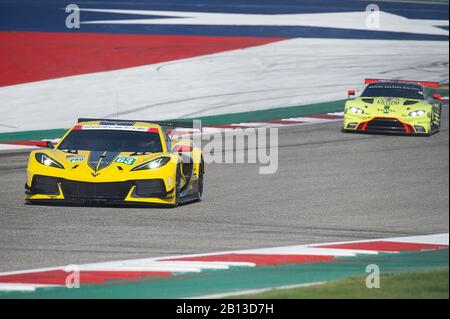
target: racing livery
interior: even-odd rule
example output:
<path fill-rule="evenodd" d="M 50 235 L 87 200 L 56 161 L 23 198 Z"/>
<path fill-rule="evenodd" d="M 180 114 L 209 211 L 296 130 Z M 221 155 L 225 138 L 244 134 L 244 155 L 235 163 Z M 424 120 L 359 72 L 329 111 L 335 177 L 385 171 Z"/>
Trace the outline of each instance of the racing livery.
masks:
<path fill-rule="evenodd" d="M 27 203 L 43 203 L 104 204 L 109 205 L 113 204 L 162 205 L 175 207 L 181 203 L 201 200 L 203 192 L 204 164 L 201 150 L 193 146 L 192 140 L 173 140 L 162 127 L 194 127 L 183 123 L 114 120 L 80 119 L 78 124 L 68 131 L 56 145 L 49 143 L 48 147 L 30 152 L 25 190 Z"/>
<path fill-rule="evenodd" d="M 433 94 L 433 88 L 439 87 L 439 83 L 435 82 L 424 82 L 414 81 L 366 79 L 366 87 L 359 98 L 354 98 L 356 90 L 348 90 L 349 99 L 346 103 L 344 113 L 344 125 L 343 130 L 346 132 L 359 132 L 392 133 L 411 135 L 422 135 L 429 136 L 439 131 L 441 124 L 441 96 L 438 94 Z"/>

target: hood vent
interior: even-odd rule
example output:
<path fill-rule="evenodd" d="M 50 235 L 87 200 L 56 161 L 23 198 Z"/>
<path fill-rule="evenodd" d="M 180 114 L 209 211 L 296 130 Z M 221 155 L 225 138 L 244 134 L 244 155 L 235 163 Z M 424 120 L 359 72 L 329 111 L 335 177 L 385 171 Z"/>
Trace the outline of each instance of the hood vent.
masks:
<path fill-rule="evenodd" d="M 407 105 L 413 105 L 418 103 L 418 101 L 410 100 L 408 100 L 404 102 L 405 107 Z"/>
<path fill-rule="evenodd" d="M 374 99 L 372 98 L 363 98 L 362 101 L 366 102 L 364 103 L 373 104 L 374 103 Z"/>

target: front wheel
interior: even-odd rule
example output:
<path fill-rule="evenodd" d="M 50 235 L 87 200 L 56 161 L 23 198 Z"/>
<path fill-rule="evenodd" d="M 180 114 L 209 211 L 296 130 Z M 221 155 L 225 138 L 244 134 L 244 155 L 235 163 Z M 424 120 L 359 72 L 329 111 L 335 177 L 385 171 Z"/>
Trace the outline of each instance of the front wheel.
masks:
<path fill-rule="evenodd" d="M 203 195 L 204 185 L 204 174 L 205 170 L 204 168 L 204 164 L 203 159 L 201 163 L 200 162 L 199 172 L 198 189 L 197 196 L 197 200 L 200 201 L 201 201 Z"/>
<path fill-rule="evenodd" d="M 442 105 L 440 105 L 439 112 L 439 118 L 437 130 L 438 132 L 441 128 L 442 122 Z"/>
<path fill-rule="evenodd" d="M 441 127 L 442 119 L 442 104 L 439 109 L 439 114 L 437 119 L 436 120 L 436 116 L 434 112 L 432 112 L 432 116 L 430 121 L 430 125 L 431 129 L 429 134 L 427 135 L 430 136 L 440 131 Z M 434 114 L 435 116 L 433 116 Z"/>
<path fill-rule="evenodd" d="M 178 207 L 180 203 L 180 198 L 181 186 L 180 188 L 181 182 L 181 174 L 180 167 L 177 168 L 176 177 L 176 183 L 174 191 L 175 192 L 174 197 L 175 195 L 175 200 L 171 207 L 174 208 Z"/>

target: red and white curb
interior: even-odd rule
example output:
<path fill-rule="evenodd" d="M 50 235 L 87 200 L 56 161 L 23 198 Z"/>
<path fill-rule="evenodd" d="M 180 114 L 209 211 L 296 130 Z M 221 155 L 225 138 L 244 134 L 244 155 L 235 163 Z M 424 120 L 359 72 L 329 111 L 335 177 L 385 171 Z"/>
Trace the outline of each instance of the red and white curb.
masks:
<path fill-rule="evenodd" d="M 59 138 L 57 139 L 46 139 L 38 141 L 28 141 L 6 142 L 1 142 L 0 145 L 0 153 L 17 152 L 24 152 L 29 151 L 40 148 L 46 147 L 46 143 L 49 141 L 53 143 L 54 144 L 58 143 L 60 139 Z"/>
<path fill-rule="evenodd" d="M 390 238 L 386 239 L 368 240 L 305 245 L 243 250 L 238 250 L 204 254 L 182 255 L 98 263 L 77 265 L 79 272 L 81 284 L 101 284 L 108 281 L 117 280 L 139 280 L 157 277 L 169 277 L 189 273 L 198 273 L 208 270 L 226 270 L 232 267 L 248 267 L 327 262 L 333 261 L 336 257 L 355 257 L 362 254 L 369 255 L 376 255 L 380 253 L 394 254 L 404 251 L 413 251 L 432 250 L 448 248 L 449 244 L 449 233 L 432 235 Z M 61 267 L 47 268 L 0 273 L 0 291 L 32 291 L 38 288 L 53 287 L 65 287 L 66 280 L 73 268 Z"/>
<path fill-rule="evenodd" d="M 236 123 L 228 125 L 211 127 L 205 127 L 206 131 L 215 129 L 221 131 L 228 129 L 236 129 L 259 128 L 270 128 L 290 126 L 296 125 L 313 124 L 341 121 L 344 116 L 344 112 L 335 112 L 332 113 L 313 115 L 302 117 L 289 118 L 276 120 L 270 120 L 251 122 L 240 123 Z"/>
<path fill-rule="evenodd" d="M 239 129 L 243 130 L 247 129 L 266 128 L 277 128 L 289 126 L 309 124 L 314 124 L 341 121 L 343 118 L 344 112 L 337 112 L 335 113 L 331 113 L 284 119 L 276 120 L 271 120 L 243 123 L 233 123 L 228 125 L 212 126 L 207 126 L 203 127 L 203 133 L 211 134 L 220 133 L 232 130 Z M 0 152 L 5 151 L 27 151 L 46 146 L 45 142 L 50 141 L 54 143 L 58 143 L 59 139 L 48 140 L 50 139 L 45 139 L 40 141 L 30 141 L 4 142 L 0 143 Z M 193 130 L 177 129 L 170 133 L 179 136 L 191 135 L 197 132 Z"/>
<path fill-rule="evenodd" d="M 256 129 L 263 128 L 277 128 L 310 124 L 315 124 L 333 122 L 342 121 L 344 114 L 343 112 L 336 112 L 332 113 L 313 115 L 302 117 L 290 118 L 274 120 L 268 120 L 251 122 L 233 123 L 225 125 L 213 126 L 207 126 L 203 127 L 203 133 L 212 134 L 236 130 Z M 186 129 L 177 129 L 169 133 L 179 136 L 190 135 L 198 133 L 197 131 Z"/>

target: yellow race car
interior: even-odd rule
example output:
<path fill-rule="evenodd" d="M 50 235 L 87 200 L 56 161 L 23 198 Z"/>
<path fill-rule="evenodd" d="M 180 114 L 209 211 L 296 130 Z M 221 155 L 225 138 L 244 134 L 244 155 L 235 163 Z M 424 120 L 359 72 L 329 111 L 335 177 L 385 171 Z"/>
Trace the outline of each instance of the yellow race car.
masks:
<path fill-rule="evenodd" d="M 61 203 L 89 205 L 114 205 L 121 204 L 177 206 L 182 203 L 201 200 L 203 191 L 205 168 L 201 149 L 194 146 L 191 140 L 172 140 L 162 127 L 194 127 L 186 123 L 88 119 L 79 119 L 78 124 L 68 131 L 56 145 L 49 143 L 47 148 L 36 150 L 30 153 L 25 190 L 27 203 Z"/>
<path fill-rule="evenodd" d="M 442 108 L 440 95 L 433 92 L 433 89 L 439 87 L 439 83 L 435 82 L 422 82 L 416 81 L 392 80 L 366 79 L 367 86 L 359 97 L 355 98 L 356 90 L 349 90 L 348 93 L 349 98 L 345 105 L 344 116 L 344 124 L 343 128 L 344 132 L 394 133 L 410 135 L 422 135 L 429 136 L 439 131 L 441 124 L 441 112 Z"/>

